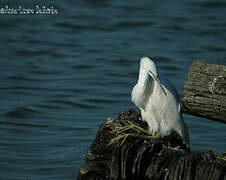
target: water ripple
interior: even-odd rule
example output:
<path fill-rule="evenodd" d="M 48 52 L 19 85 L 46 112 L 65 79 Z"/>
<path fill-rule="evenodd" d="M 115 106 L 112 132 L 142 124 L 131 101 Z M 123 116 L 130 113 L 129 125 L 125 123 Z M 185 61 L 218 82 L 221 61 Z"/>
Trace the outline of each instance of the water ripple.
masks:
<path fill-rule="evenodd" d="M 80 167 L 84 162 L 85 155 L 95 136 L 99 126 L 106 117 L 112 116 L 116 117 L 118 113 L 129 107 L 135 107 L 130 98 L 132 87 L 136 84 L 139 67 L 139 59 L 143 56 L 148 56 L 156 62 L 159 71 L 166 74 L 182 95 L 184 82 L 191 63 L 196 59 L 218 64 L 226 64 L 225 6 L 225 2 L 221 1 L 173 1 L 161 3 L 157 1 L 134 1 L 130 3 L 124 1 L 88 0 L 54 2 L 53 5 L 59 9 L 59 14 L 34 16 L 26 15 L 1 15 L 0 27 L 2 45 L 0 55 L 0 130 L 1 140 L 0 144 L 1 174 L 1 179 L 54 179 L 75 179 Z M 199 118 L 185 115 L 184 118 L 188 125 L 191 137 L 191 146 L 194 151 L 204 151 L 211 149 L 218 153 L 225 151 L 225 126 Z M 13 1 L 9 4 L 17 6 L 18 2 Z M 29 6 L 34 4 L 29 2 Z"/>
<path fill-rule="evenodd" d="M 37 111 L 27 107 L 18 107 L 4 114 L 6 115 L 6 116 L 14 118 L 36 118 L 34 117 L 39 116 L 40 112 Z"/>
<path fill-rule="evenodd" d="M 98 109 L 98 107 L 94 105 L 87 104 L 79 102 L 75 102 L 63 100 L 50 100 L 46 102 L 53 104 L 51 103 L 55 104 L 59 104 L 71 106 L 83 109 Z"/>

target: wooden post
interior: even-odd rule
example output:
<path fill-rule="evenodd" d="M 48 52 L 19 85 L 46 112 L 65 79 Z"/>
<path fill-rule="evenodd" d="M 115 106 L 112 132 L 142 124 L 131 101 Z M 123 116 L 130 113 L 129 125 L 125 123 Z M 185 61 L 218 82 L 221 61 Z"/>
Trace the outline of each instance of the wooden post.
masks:
<path fill-rule="evenodd" d="M 144 128 L 146 127 L 146 124 L 140 120 L 141 117 L 140 112 L 132 110 L 127 110 L 120 114 L 120 116 L 116 119 L 112 118 L 108 118 L 100 127 L 96 137 L 87 154 L 86 158 L 86 162 L 80 169 L 77 179 L 80 180 L 102 180 L 109 179 L 116 180 L 121 179 L 126 180 L 141 179 L 160 180 L 164 179 L 175 180 L 190 180 L 188 179 L 197 180 L 226 180 L 226 154 L 222 154 L 222 157 L 217 155 L 211 151 L 198 153 L 193 153 L 179 140 L 174 136 L 168 136 L 161 138 L 144 138 L 137 132 L 133 130 L 129 130 L 123 133 L 129 133 L 134 136 L 129 136 L 121 145 L 122 139 L 110 145 L 108 144 L 111 140 L 119 135 L 117 131 L 118 128 L 123 127 L 132 123 Z"/>
<path fill-rule="evenodd" d="M 157 180 L 164 179 L 169 179 L 173 180 L 182 179 L 192 179 L 197 180 L 204 179 L 213 180 L 217 179 L 222 180 L 226 180 L 226 152 L 219 156 L 211 151 L 196 153 L 192 152 L 179 140 L 173 134 L 162 138 L 144 138 L 144 134 L 129 130 L 125 132 L 130 134 L 121 145 L 121 140 L 109 145 L 109 142 L 120 135 L 120 131 L 117 131 L 118 128 L 126 127 L 130 124 L 135 124 L 143 128 L 148 127 L 141 119 L 140 111 L 128 110 L 120 114 L 119 118 L 108 118 L 100 127 L 96 137 L 87 154 L 86 158 L 86 162 L 80 169 L 77 179 L 79 180 L 114 179 L 153 179 Z M 184 113 L 200 116 L 226 123 L 226 66 L 205 63 L 196 60 L 191 67 L 184 88 L 184 94 L 182 102 L 182 109 Z"/>
<path fill-rule="evenodd" d="M 185 113 L 197 116 L 203 117 L 221 122 L 226 123 L 226 66 L 221 65 L 211 64 L 199 61 L 194 61 L 190 68 L 188 76 L 184 86 L 184 93 L 182 101 L 182 111 Z"/>

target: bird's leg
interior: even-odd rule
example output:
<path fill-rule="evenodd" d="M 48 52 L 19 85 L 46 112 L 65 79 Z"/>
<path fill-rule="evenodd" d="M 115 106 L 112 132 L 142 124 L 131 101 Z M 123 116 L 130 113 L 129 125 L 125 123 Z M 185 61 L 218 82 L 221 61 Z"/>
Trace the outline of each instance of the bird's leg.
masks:
<path fill-rule="evenodd" d="M 136 134 L 126 133 L 128 134 L 119 135 L 116 137 L 110 140 L 110 141 L 108 145 L 108 146 L 114 143 L 115 142 L 120 141 L 118 140 L 122 139 L 122 141 L 120 145 L 122 145 L 127 138 L 128 136 L 129 138 L 129 136 L 134 138 L 149 139 L 155 139 L 160 137 L 161 136 L 157 134 L 155 135 L 154 135 L 147 130 L 144 129 L 136 125 L 132 124 L 128 125 L 124 127 L 117 128 L 115 131 L 119 134 L 124 132 L 128 130 L 133 130 L 139 133 L 140 134 Z M 146 134 L 147 135 L 142 135 L 142 134 Z"/>

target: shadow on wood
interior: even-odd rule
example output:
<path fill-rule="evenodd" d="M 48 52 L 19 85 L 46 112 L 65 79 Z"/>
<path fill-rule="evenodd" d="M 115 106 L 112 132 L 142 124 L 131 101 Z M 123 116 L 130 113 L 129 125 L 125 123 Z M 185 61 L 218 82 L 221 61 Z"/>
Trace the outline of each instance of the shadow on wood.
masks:
<path fill-rule="evenodd" d="M 182 142 L 172 135 L 163 138 L 153 139 L 148 139 L 128 137 L 122 145 L 120 140 L 108 146 L 110 140 L 118 135 L 115 129 L 125 126 L 132 123 L 144 128 L 146 128 L 145 122 L 141 121 L 140 112 L 133 110 L 128 110 L 120 114 L 120 115 L 117 119 L 109 118 L 101 125 L 94 141 L 86 156 L 86 163 L 81 168 L 77 179 L 80 180 L 94 179 L 98 180 L 105 179 L 126 179 L 130 180 L 135 179 L 145 179 L 158 180 L 162 179 L 173 180 L 183 179 L 192 180 L 226 180 L 226 155 L 218 156 L 214 153 L 210 151 L 209 152 L 193 154 Z M 132 130 L 126 133 L 138 134 Z"/>
<path fill-rule="evenodd" d="M 188 76 L 184 86 L 184 93 L 182 103 L 182 109 L 183 113 L 199 116 L 225 123 L 226 123 L 226 66 L 211 64 L 199 61 L 195 61 L 191 66 Z"/>

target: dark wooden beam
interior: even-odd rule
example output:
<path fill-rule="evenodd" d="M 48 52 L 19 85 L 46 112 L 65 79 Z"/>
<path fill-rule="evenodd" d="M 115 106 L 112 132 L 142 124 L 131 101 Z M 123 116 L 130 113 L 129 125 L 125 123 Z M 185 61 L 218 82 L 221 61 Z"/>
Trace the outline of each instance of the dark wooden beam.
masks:
<path fill-rule="evenodd" d="M 215 120 L 226 124 L 226 66 L 214 64 L 211 64 L 199 61 L 194 61 L 194 63 L 192 64 L 184 86 L 184 94 L 182 100 L 182 109 L 183 113 L 189 114 L 197 116 L 204 117 L 211 120 Z"/>
<path fill-rule="evenodd" d="M 140 112 L 132 110 L 127 110 L 120 114 L 119 118 L 108 118 L 100 127 L 96 137 L 87 154 L 86 158 L 86 162 L 80 169 L 77 179 L 80 180 L 100 180 L 111 179 L 116 180 L 120 179 L 127 180 L 133 179 L 158 180 L 166 179 L 173 180 L 217 180 L 226 180 L 226 154 L 222 154 L 222 157 L 217 155 L 211 151 L 198 153 L 193 153 L 179 140 L 174 136 L 169 136 L 161 138 L 146 138 L 139 133 L 129 129 L 126 133 L 132 134 L 121 145 L 122 139 L 110 145 L 108 145 L 112 138 L 118 137 L 117 128 L 124 127 L 129 124 L 135 124 L 143 128 L 146 128 L 146 124 L 140 120 L 141 117 Z"/>

